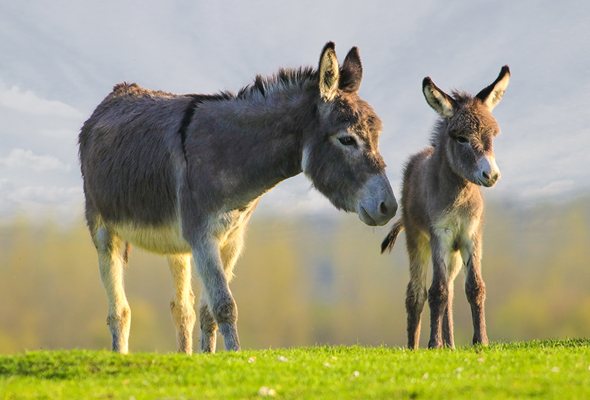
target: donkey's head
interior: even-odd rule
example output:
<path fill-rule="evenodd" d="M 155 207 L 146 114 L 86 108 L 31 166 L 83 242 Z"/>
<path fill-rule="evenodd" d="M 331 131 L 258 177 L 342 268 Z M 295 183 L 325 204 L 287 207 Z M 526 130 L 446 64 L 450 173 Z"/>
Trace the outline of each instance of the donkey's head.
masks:
<path fill-rule="evenodd" d="M 496 80 L 489 86 L 485 88 L 474 97 L 464 93 L 453 92 L 453 97 L 449 96 L 437 87 L 428 76 L 423 81 L 423 93 L 429 105 L 443 117 L 437 133 L 440 137 L 434 138 L 436 142 L 440 141 L 446 153 L 447 159 L 454 172 L 475 184 L 490 187 L 496 183 L 500 176 L 500 172 L 496 164 L 493 149 L 493 139 L 499 132 L 499 127 L 491 113 L 492 109 L 499 103 L 502 98 L 509 81 L 510 73 L 508 66 L 504 66 Z"/>
<path fill-rule="evenodd" d="M 362 77 L 362 67 L 358 50 L 353 46 L 340 68 L 336 57 L 334 43 L 328 42 L 324 48 L 320 58 L 318 74 L 319 78 L 319 96 L 315 95 L 318 125 L 317 130 L 306 137 L 303 144 L 302 169 L 317 189 L 329 199 L 337 208 L 356 213 L 363 222 L 372 226 L 385 224 L 396 214 L 397 204 L 385 171 L 385 164 L 378 148 L 378 142 L 382 127 L 381 121 L 369 104 L 357 97 Z"/>

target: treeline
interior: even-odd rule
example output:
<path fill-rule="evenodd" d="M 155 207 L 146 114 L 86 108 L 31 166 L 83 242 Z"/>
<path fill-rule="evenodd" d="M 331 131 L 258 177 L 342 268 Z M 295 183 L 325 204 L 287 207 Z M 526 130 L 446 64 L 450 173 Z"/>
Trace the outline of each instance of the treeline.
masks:
<path fill-rule="evenodd" d="M 255 215 L 249 229 L 244 255 L 238 263 L 231 287 L 239 307 L 239 330 L 243 348 L 283 347 L 322 344 L 405 345 L 405 289 L 409 278 L 403 238 L 399 240 L 391 255 L 379 255 L 379 246 L 388 228 L 367 228 L 354 216 L 344 215 L 337 219 L 301 218 Z M 487 285 L 487 311 L 488 333 L 491 340 L 522 340 L 590 336 L 590 197 L 569 202 L 537 205 L 528 208 L 518 205 L 492 203 L 487 206 L 484 239 L 483 275 Z M 108 306 L 99 275 L 96 254 L 83 221 L 65 228 L 51 219 L 41 223 L 21 218 L 0 223 L 0 352 L 5 354 L 39 349 L 77 348 L 110 348 L 110 337 L 106 321 Z M 169 311 L 172 285 L 166 259 L 133 248 L 126 276 L 126 288 L 132 310 L 131 351 L 176 351 L 175 334 Z M 464 278 L 461 274 L 456 282 L 455 299 L 456 344 L 468 344 L 472 333 L 470 312 L 462 288 Z M 428 306 L 423 314 L 422 346 L 426 345 L 428 330 Z M 195 278 L 195 291 L 200 293 L 200 288 Z"/>

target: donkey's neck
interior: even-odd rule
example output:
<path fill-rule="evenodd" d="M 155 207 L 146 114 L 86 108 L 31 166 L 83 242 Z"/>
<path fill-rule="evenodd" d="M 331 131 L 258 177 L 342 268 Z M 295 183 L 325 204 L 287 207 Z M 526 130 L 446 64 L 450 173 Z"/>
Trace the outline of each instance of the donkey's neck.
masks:
<path fill-rule="evenodd" d="M 195 129 L 187 139 L 191 145 L 188 153 L 194 155 L 192 160 L 188 160 L 189 164 L 195 163 L 197 170 L 193 170 L 193 179 L 200 179 L 203 175 L 212 177 L 215 181 L 212 186 L 215 190 L 208 197 L 222 197 L 234 207 L 240 207 L 257 198 L 280 182 L 302 172 L 301 165 L 303 141 L 307 133 L 316 129 L 318 123 L 315 101 L 312 91 L 304 86 L 286 88 L 240 96 L 230 100 L 204 103 L 197 108 L 194 121 Z"/>
<path fill-rule="evenodd" d="M 475 197 L 481 197 L 481 192 L 480 188 L 456 172 L 452 167 L 448 159 L 447 154 L 446 143 L 441 140 L 438 141 L 433 154 L 430 160 L 429 171 L 431 178 L 431 183 L 430 187 L 435 191 L 437 196 L 445 202 L 448 206 Z"/>
<path fill-rule="evenodd" d="M 312 95 L 303 88 L 297 87 L 270 90 L 248 99 L 236 100 L 235 106 L 239 109 L 239 114 L 235 116 L 234 123 L 241 128 L 245 128 L 241 134 L 246 140 L 244 150 L 248 149 L 250 142 L 255 147 L 262 145 L 264 151 L 255 155 L 264 159 L 263 163 L 270 181 L 279 180 L 275 183 L 296 175 L 303 171 L 301 165 L 304 140 L 309 133 L 317 129 L 318 123 L 317 107 L 315 101 L 316 95 Z M 257 164 L 259 160 L 254 159 L 252 163 Z"/>

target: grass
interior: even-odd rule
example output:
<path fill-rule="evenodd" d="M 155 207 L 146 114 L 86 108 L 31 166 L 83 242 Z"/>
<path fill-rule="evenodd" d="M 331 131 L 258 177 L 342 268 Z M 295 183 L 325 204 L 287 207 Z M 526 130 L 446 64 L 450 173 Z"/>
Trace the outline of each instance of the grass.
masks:
<path fill-rule="evenodd" d="M 590 398 L 590 339 L 575 340 L 522 342 L 506 344 L 495 343 L 486 348 L 467 347 L 454 350 L 425 350 L 411 351 L 384 347 L 372 348 L 358 346 L 346 347 L 320 347 L 247 351 L 236 353 L 221 352 L 214 355 L 192 355 L 138 353 L 125 356 L 105 351 L 39 351 L 0 357 L 0 399 L 220 399 L 273 397 L 277 399 L 377 399 L 408 398 L 412 399 L 507 398 L 578 399 Z"/>

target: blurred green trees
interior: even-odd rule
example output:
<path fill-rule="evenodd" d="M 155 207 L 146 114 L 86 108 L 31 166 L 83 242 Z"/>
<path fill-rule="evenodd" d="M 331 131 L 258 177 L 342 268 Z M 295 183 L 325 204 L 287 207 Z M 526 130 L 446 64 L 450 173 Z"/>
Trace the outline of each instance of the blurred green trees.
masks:
<path fill-rule="evenodd" d="M 243 348 L 283 347 L 320 344 L 405 345 L 405 290 L 408 278 L 404 239 L 400 238 L 391 255 L 379 255 L 379 248 L 387 228 L 368 228 L 350 214 L 336 219 L 255 215 L 250 226 L 244 254 L 236 267 L 231 287 L 239 307 L 239 329 Z M 537 205 L 488 204 L 484 237 L 483 275 L 487 285 L 487 311 L 488 333 L 491 340 L 521 340 L 590 336 L 590 197 L 569 202 Z M 70 226 L 63 226 L 51 219 L 41 222 L 18 218 L 0 223 L 0 354 L 39 349 L 76 348 L 110 348 L 110 336 L 106 321 L 108 306 L 99 275 L 95 251 L 83 222 Z M 165 259 L 133 248 L 126 276 L 126 288 L 132 311 L 131 351 L 176 351 L 175 334 L 169 311 L 172 285 Z M 468 344 L 472 335 L 471 320 L 460 276 L 455 283 L 455 330 L 457 345 Z M 422 346 L 426 345 L 428 311 L 427 306 L 423 316 Z M 195 291 L 201 291 L 195 278 Z"/>

